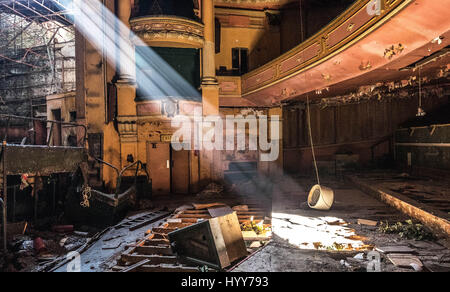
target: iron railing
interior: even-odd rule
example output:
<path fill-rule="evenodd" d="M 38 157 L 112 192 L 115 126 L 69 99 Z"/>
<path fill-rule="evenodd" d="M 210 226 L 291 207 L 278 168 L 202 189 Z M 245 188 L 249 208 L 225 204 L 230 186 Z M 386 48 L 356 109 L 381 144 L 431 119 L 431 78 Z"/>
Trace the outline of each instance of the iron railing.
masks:
<path fill-rule="evenodd" d="M 53 132 L 56 125 L 73 127 L 76 128 L 83 128 L 83 135 L 81 141 L 77 141 L 77 146 L 81 147 L 85 147 L 87 139 L 87 127 L 84 125 L 71 122 L 67 122 L 51 120 L 36 118 L 11 115 L 0 114 L 0 121 L 6 120 L 5 133 L 3 137 L 3 141 L 7 141 L 10 128 L 11 124 L 11 120 L 35 121 L 45 123 L 49 123 L 51 124 L 49 133 L 47 135 L 46 144 L 49 148 L 53 136 Z"/>
<path fill-rule="evenodd" d="M 115 166 L 98 158 L 93 157 L 95 160 L 99 162 L 108 166 L 116 171 L 118 177 L 117 180 L 117 184 L 115 194 L 115 199 L 119 198 L 119 194 L 122 182 L 122 179 L 125 172 L 135 166 L 136 166 L 134 178 L 136 184 L 139 171 L 141 168 L 146 173 L 147 179 L 149 179 L 149 175 L 143 163 L 139 160 L 130 164 L 122 169 L 121 171 Z"/>

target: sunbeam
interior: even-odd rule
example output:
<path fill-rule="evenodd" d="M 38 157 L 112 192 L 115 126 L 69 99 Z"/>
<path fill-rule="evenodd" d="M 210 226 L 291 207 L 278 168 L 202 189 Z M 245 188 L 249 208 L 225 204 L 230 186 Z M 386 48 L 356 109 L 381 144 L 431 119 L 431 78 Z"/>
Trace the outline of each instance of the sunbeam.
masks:
<path fill-rule="evenodd" d="M 94 0 L 72 1 L 66 0 L 62 0 L 63 5 L 70 7 L 74 10 L 73 20 L 77 30 L 81 32 L 88 41 L 107 57 L 108 61 L 114 64 L 118 64 L 120 73 L 129 76 L 139 76 L 139 80 L 137 86 L 144 95 L 153 99 L 157 99 L 200 100 L 201 96 L 198 90 L 191 85 L 165 61 L 137 36 L 108 9 L 101 2 Z M 140 50 L 136 50 L 137 46 Z"/>

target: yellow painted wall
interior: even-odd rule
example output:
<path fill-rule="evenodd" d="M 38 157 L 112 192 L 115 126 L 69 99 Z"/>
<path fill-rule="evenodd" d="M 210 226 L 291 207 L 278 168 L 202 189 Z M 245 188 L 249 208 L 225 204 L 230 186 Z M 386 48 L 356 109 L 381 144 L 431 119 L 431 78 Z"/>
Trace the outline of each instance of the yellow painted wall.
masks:
<path fill-rule="evenodd" d="M 221 49 L 220 53 L 216 54 L 216 70 L 221 66 L 226 66 L 228 70 L 232 70 L 232 48 L 249 48 L 249 70 L 254 69 L 272 60 L 280 55 L 280 32 L 276 29 L 267 27 L 263 29 L 253 28 L 229 27 L 221 27 Z"/>

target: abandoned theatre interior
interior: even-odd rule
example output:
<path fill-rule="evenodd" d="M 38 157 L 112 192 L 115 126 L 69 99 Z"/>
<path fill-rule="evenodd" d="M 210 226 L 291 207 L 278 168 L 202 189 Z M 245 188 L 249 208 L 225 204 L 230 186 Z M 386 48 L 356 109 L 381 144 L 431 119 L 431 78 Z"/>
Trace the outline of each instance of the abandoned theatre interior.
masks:
<path fill-rule="evenodd" d="M 13 0 L 0 0 L 0 190 L 1 220 L 0 271 L 47 272 L 171 272 L 297 272 L 301 271 L 434 272 L 450 271 L 450 107 L 449 99 L 450 41 L 450 4 L 439 0 Z"/>

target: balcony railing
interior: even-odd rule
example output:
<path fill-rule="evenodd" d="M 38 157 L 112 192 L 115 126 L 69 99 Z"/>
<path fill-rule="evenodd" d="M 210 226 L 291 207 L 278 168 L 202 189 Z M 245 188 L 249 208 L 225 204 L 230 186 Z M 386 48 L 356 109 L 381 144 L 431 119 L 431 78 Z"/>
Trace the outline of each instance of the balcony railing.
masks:
<path fill-rule="evenodd" d="M 413 0 L 360 0 L 355 2 L 352 6 L 328 25 L 313 36 L 293 49 L 261 67 L 242 76 L 242 92 L 243 96 L 249 95 L 267 87 L 282 81 L 323 62 L 347 48 L 371 32 L 376 29 L 403 8 L 410 4 Z M 379 2 L 381 8 L 377 11 L 372 7 Z"/>

